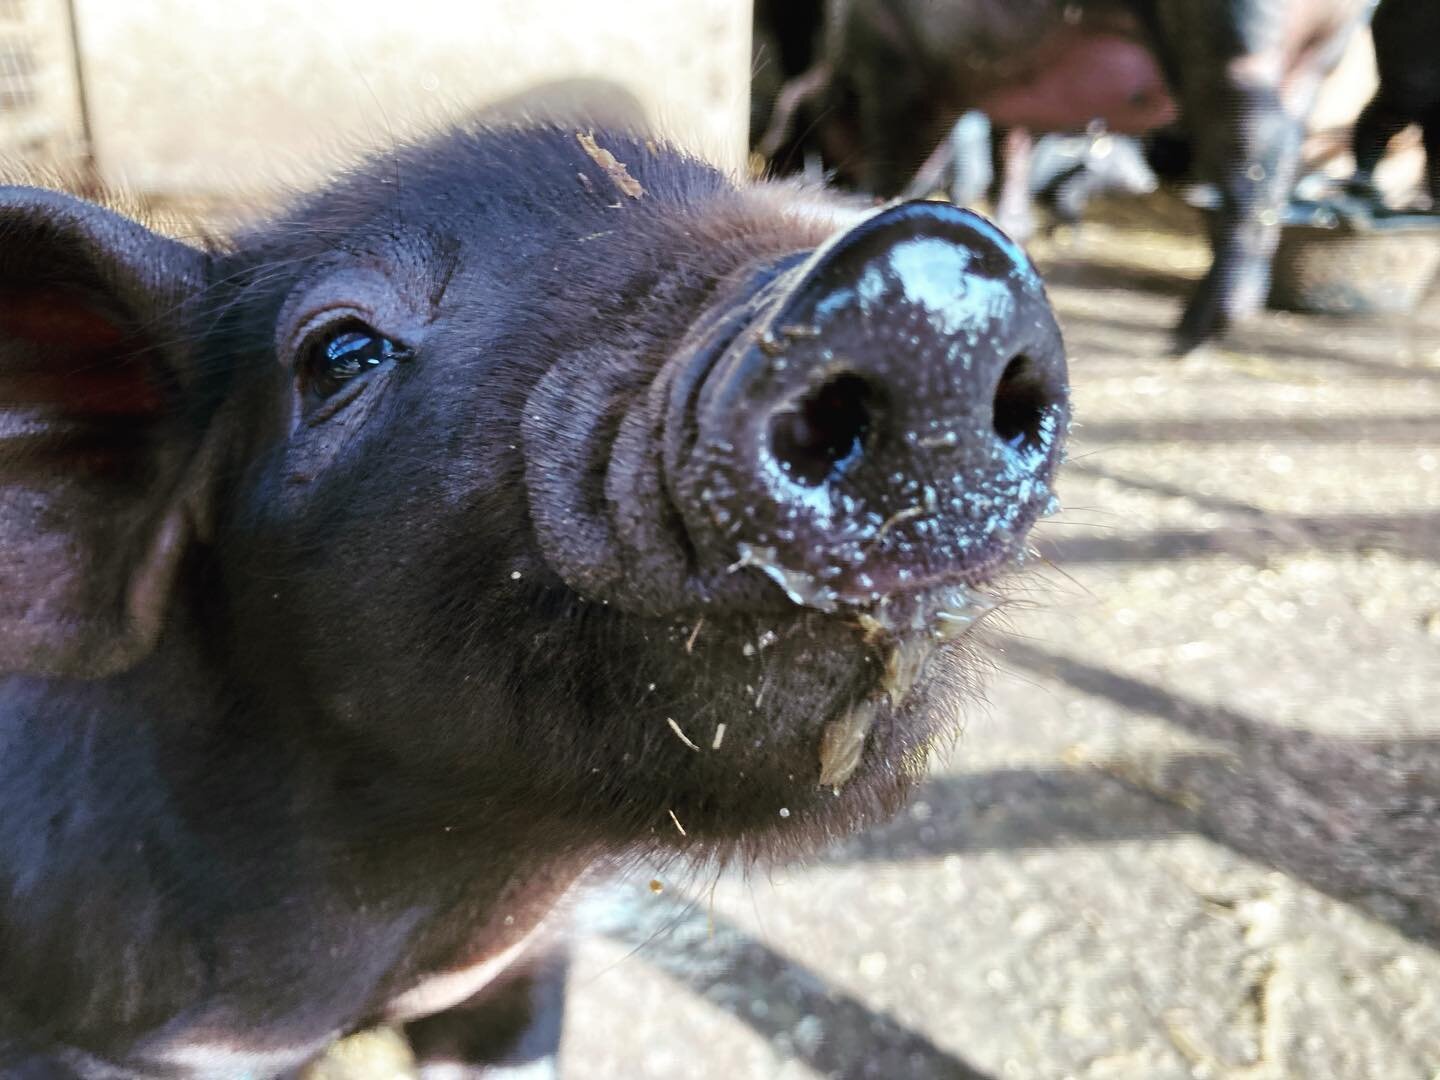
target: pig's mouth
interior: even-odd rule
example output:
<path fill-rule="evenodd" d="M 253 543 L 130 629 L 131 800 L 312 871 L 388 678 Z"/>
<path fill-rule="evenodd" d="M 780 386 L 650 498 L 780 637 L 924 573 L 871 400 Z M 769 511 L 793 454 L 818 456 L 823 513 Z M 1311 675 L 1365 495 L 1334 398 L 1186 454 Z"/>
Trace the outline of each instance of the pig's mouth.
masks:
<path fill-rule="evenodd" d="M 958 580 L 919 592 L 890 594 L 871 606 L 854 610 L 851 616 L 878 668 L 873 689 L 842 707 L 839 713 L 825 722 L 817 743 L 818 784 L 838 792 L 859 767 L 870 731 L 883 710 L 894 717 L 912 703 L 912 692 L 932 676 L 931 664 L 954 658 L 959 644 L 997 604 L 993 596 Z M 794 588 L 794 573 L 784 572 L 787 590 Z"/>
<path fill-rule="evenodd" d="M 964 708 L 976 698 L 983 665 L 975 631 L 996 603 L 988 594 L 958 582 L 893 596 L 873 605 L 824 611 L 786 601 L 784 612 L 718 612 L 703 606 L 670 621 L 638 620 L 631 625 L 641 639 L 630 660 L 644 666 L 651 688 L 627 714 L 646 735 L 626 754 L 626 791 L 646 790 L 658 805 L 656 837 L 667 846 L 720 841 L 754 855 L 804 850 L 815 842 L 882 821 L 895 812 L 926 772 L 934 750 L 959 733 Z"/>

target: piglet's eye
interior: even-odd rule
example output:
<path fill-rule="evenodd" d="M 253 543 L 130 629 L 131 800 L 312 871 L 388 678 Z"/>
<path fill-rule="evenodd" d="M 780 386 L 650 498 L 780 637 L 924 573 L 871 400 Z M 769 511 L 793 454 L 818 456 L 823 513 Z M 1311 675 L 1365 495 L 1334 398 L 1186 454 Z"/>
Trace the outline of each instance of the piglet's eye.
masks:
<path fill-rule="evenodd" d="M 405 347 L 365 325 L 351 322 L 319 334 L 305 346 L 302 371 L 306 389 L 313 398 L 323 400 L 337 394 L 345 385 L 392 360 L 402 359 L 409 355 Z"/>

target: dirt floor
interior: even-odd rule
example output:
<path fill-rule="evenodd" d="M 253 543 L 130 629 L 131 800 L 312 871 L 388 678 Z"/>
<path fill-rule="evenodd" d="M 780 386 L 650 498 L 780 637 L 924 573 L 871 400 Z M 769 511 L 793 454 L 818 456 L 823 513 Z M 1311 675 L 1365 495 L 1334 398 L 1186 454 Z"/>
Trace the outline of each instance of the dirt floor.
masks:
<path fill-rule="evenodd" d="M 570 982 L 562 1074 L 592 1080 L 854 1077 L 1437 1080 L 1440 1076 L 1440 298 L 1414 318 L 1361 322 L 1272 314 L 1205 354 L 1179 363 L 1164 356 L 1168 329 L 1207 255 L 1200 241 L 1154 231 L 1140 219 L 1085 228 L 1040 250 L 1070 346 L 1077 421 L 1061 513 L 1038 529 L 1039 562 L 1007 586 L 1008 604 L 987 631 L 996 669 L 959 745 L 902 818 L 803 865 L 749 879 L 676 878 L 673 868 L 592 886 L 576 904 L 579 944 Z"/>

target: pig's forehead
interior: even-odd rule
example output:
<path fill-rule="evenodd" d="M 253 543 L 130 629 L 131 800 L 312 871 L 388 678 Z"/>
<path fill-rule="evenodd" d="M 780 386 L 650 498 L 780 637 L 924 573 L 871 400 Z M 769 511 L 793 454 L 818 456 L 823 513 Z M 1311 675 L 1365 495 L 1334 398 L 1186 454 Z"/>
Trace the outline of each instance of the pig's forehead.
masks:
<path fill-rule="evenodd" d="M 456 132 L 379 156 L 309 202 L 303 215 L 333 227 L 359 227 L 374 235 L 399 237 L 417 229 L 451 232 L 508 244 L 513 238 L 484 235 L 485 229 L 500 229 L 521 219 L 545 224 L 558 233 L 578 228 L 638 203 L 688 204 L 734 188 L 720 171 L 655 141 L 622 134 L 548 127 Z"/>
<path fill-rule="evenodd" d="M 639 274 L 667 253 L 693 270 L 706 269 L 723 276 L 741 262 L 813 247 L 874 209 L 803 185 L 776 183 L 742 188 L 718 169 L 644 137 L 569 128 L 462 131 L 386 154 L 299 202 L 270 225 L 241 240 L 235 258 L 241 274 L 266 284 L 261 293 L 302 289 L 311 281 L 354 267 L 379 270 L 412 298 L 463 280 L 500 295 L 559 272 L 571 279 L 616 282 L 627 269 Z"/>
<path fill-rule="evenodd" d="M 603 234 L 614 242 L 639 241 L 635 234 L 657 226 L 665 208 L 694 207 L 735 191 L 734 183 L 714 168 L 653 141 L 634 136 L 558 128 L 461 131 L 379 156 L 318 192 L 300 198 L 275 220 L 235 239 L 237 262 L 281 270 L 288 265 L 293 279 L 350 263 L 384 264 L 387 269 L 420 271 L 445 262 L 523 265 L 551 247 Z M 630 180 L 640 188 L 639 197 L 624 190 Z"/>

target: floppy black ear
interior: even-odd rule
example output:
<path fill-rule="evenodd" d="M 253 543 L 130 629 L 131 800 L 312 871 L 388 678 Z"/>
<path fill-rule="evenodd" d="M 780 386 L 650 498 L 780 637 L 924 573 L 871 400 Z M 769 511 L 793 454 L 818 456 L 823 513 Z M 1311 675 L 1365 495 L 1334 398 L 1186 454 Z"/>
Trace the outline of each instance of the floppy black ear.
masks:
<path fill-rule="evenodd" d="M 191 349 L 184 341 L 186 309 L 199 297 L 206 275 L 207 255 L 97 206 L 55 192 L 0 185 L 0 671 L 99 676 L 121 669 L 145 654 L 159 632 L 175 571 L 191 531 L 188 496 L 202 431 L 192 405 L 196 381 Z"/>

